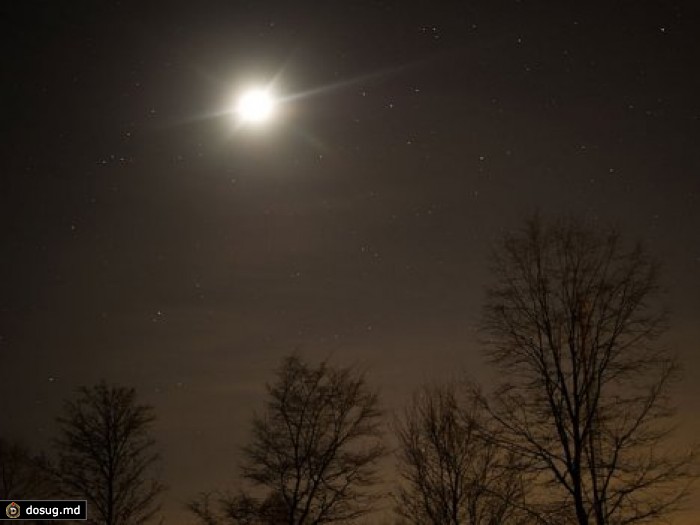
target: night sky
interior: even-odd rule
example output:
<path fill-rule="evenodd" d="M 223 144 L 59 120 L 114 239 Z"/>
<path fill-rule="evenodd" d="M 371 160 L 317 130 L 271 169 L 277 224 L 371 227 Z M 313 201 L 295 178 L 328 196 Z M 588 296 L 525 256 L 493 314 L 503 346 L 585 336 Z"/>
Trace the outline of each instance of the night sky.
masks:
<path fill-rule="evenodd" d="M 105 380 L 136 387 L 142 400 L 155 406 L 159 419 L 154 432 L 163 454 L 163 476 L 171 488 L 164 498 L 167 523 L 182 523 L 187 517 L 180 504 L 200 491 L 232 486 L 252 410 L 260 407 L 265 384 L 281 356 L 297 349 L 304 357 L 365 366 L 390 411 L 402 405 L 416 385 L 466 374 L 489 383 L 475 330 L 488 278 L 488 254 L 494 241 L 537 209 L 547 216 L 571 212 L 601 224 L 617 226 L 628 239 L 642 239 L 664 265 L 665 302 L 673 315 L 665 344 L 683 358 L 686 373 L 678 391 L 682 437 L 700 434 L 700 131 L 700 8 L 695 1 L 508 2 L 368 1 L 287 2 L 230 0 L 181 2 L 2 2 L 3 56 L 0 295 L 0 430 L 39 449 L 52 438 L 61 403 L 77 386 Z M 258 126 L 237 126 L 229 110 L 241 86 L 272 83 L 283 100 L 273 118 Z"/>

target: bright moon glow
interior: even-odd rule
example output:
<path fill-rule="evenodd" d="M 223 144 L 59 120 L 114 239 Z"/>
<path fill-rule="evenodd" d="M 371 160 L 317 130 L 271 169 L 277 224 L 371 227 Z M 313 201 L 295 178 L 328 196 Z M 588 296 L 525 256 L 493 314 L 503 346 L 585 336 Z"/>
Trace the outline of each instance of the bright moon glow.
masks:
<path fill-rule="evenodd" d="M 267 120 L 273 112 L 274 106 L 274 101 L 268 92 L 261 89 L 250 91 L 244 94 L 240 99 L 237 106 L 237 112 L 244 121 L 253 122 L 261 122 Z"/>

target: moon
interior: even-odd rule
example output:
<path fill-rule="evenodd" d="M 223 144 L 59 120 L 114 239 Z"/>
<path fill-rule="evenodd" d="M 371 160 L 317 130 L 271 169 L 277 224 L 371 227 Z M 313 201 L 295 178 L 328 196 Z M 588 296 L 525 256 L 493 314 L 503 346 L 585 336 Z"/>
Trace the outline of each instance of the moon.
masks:
<path fill-rule="evenodd" d="M 268 120 L 274 112 L 275 102 L 269 91 L 264 89 L 253 89 L 243 93 L 236 104 L 235 112 L 243 122 L 254 123 L 260 123 Z"/>

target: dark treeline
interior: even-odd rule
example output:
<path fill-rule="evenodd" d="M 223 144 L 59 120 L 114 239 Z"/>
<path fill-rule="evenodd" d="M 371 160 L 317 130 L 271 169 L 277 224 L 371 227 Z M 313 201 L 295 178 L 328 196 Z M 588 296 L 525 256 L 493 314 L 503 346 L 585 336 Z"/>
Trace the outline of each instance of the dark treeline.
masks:
<path fill-rule="evenodd" d="M 481 325 L 484 353 L 501 380 L 487 388 L 468 381 L 419 387 L 402 412 L 389 417 L 362 369 L 308 362 L 295 354 L 283 358 L 270 382 L 263 411 L 253 416 L 250 440 L 241 450 L 240 483 L 234 492 L 200 493 L 186 506 L 191 516 L 204 525 L 353 523 L 367 518 L 369 513 L 391 500 L 396 523 L 423 525 L 503 525 L 546 524 L 611 525 L 657 523 L 683 507 L 697 473 L 695 455 L 673 447 L 669 441 L 675 422 L 670 390 L 678 378 L 679 364 L 658 340 L 668 326 L 665 311 L 658 306 L 659 267 L 640 245 L 628 245 L 613 231 L 604 231 L 571 219 L 546 221 L 534 216 L 519 230 L 506 234 L 493 251 L 493 276 L 484 306 Z M 88 498 L 92 521 L 112 525 L 141 524 L 157 517 L 163 487 L 154 472 L 159 460 L 151 434 L 153 408 L 139 403 L 134 390 L 103 383 L 79 390 L 58 419 L 59 432 L 49 453 L 35 454 L 19 443 L 0 440 L 0 499 Z M 388 472 L 381 462 L 387 456 L 394 457 L 395 473 Z"/>
<path fill-rule="evenodd" d="M 93 522 L 108 525 L 140 524 L 149 521 L 159 511 L 158 498 L 164 489 L 163 485 L 152 477 L 153 468 L 158 461 L 154 440 L 150 436 L 150 427 L 155 418 L 151 407 L 137 402 L 135 389 L 108 385 L 102 382 L 92 387 L 80 387 L 74 398 L 65 402 L 63 414 L 57 420 L 59 431 L 52 444 L 51 454 L 34 455 L 21 444 L 0 439 L 0 494 L 3 499 L 88 499 L 88 518 Z"/>

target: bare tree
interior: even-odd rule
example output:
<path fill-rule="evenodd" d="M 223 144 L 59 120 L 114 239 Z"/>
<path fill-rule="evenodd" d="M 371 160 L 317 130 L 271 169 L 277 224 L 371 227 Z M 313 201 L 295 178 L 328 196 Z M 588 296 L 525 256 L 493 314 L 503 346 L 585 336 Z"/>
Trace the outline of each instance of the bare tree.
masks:
<path fill-rule="evenodd" d="M 96 521 L 109 525 L 141 524 L 150 519 L 158 510 L 157 499 L 164 486 L 150 475 L 159 457 L 154 451 L 154 441 L 148 433 L 155 418 L 151 406 L 137 404 L 135 389 L 108 385 L 103 382 L 95 386 L 80 388 L 76 399 L 66 402 L 64 415 L 58 419 L 61 435 L 55 442 L 58 459 L 52 471 L 59 483 L 63 497 L 87 498 L 91 511 L 97 515 Z"/>
<path fill-rule="evenodd" d="M 486 439 L 483 431 L 486 424 L 475 398 L 468 396 L 458 396 L 458 390 L 453 384 L 436 387 L 425 387 L 414 394 L 412 403 L 394 425 L 399 442 L 398 454 L 399 473 L 403 481 L 397 492 L 397 511 L 406 521 L 419 525 L 504 525 L 524 523 L 526 516 L 522 511 L 523 486 L 519 467 L 513 456 L 502 449 L 492 440 Z"/>
<path fill-rule="evenodd" d="M 520 231 L 506 236 L 495 254 L 495 284 L 490 288 L 484 316 L 484 327 L 488 337 L 488 354 L 504 380 L 486 407 L 500 425 L 499 443 L 532 462 L 534 472 L 545 489 L 541 508 L 567 509 L 569 515 L 556 517 L 555 523 L 573 522 L 582 525 L 653 523 L 678 508 L 688 494 L 688 483 L 693 477 L 691 456 L 671 453 L 667 442 L 674 416 L 668 393 L 677 375 L 677 362 L 657 343 L 666 326 L 664 313 L 653 306 L 659 290 L 657 267 L 640 246 L 626 247 L 616 233 L 594 230 L 575 220 L 562 220 L 546 224 L 536 216 Z"/>
<path fill-rule="evenodd" d="M 267 387 L 268 399 L 264 414 L 254 416 L 252 442 L 244 448 L 243 476 L 257 486 L 268 490 L 268 500 L 284 505 L 285 519 L 277 522 L 300 525 L 350 521 L 367 513 L 375 496 L 371 490 L 376 481 L 376 463 L 385 454 L 381 439 L 381 414 L 377 394 L 368 388 L 364 375 L 353 368 L 334 368 L 323 362 L 316 366 L 309 365 L 296 355 L 285 358 L 277 372 L 276 381 Z"/>
<path fill-rule="evenodd" d="M 17 441 L 9 441 L 0 437 L 0 500 L 19 499 L 47 499 L 55 495 L 55 488 L 51 483 L 50 476 L 44 471 L 45 458 L 41 455 L 33 454 L 27 446 Z"/>

